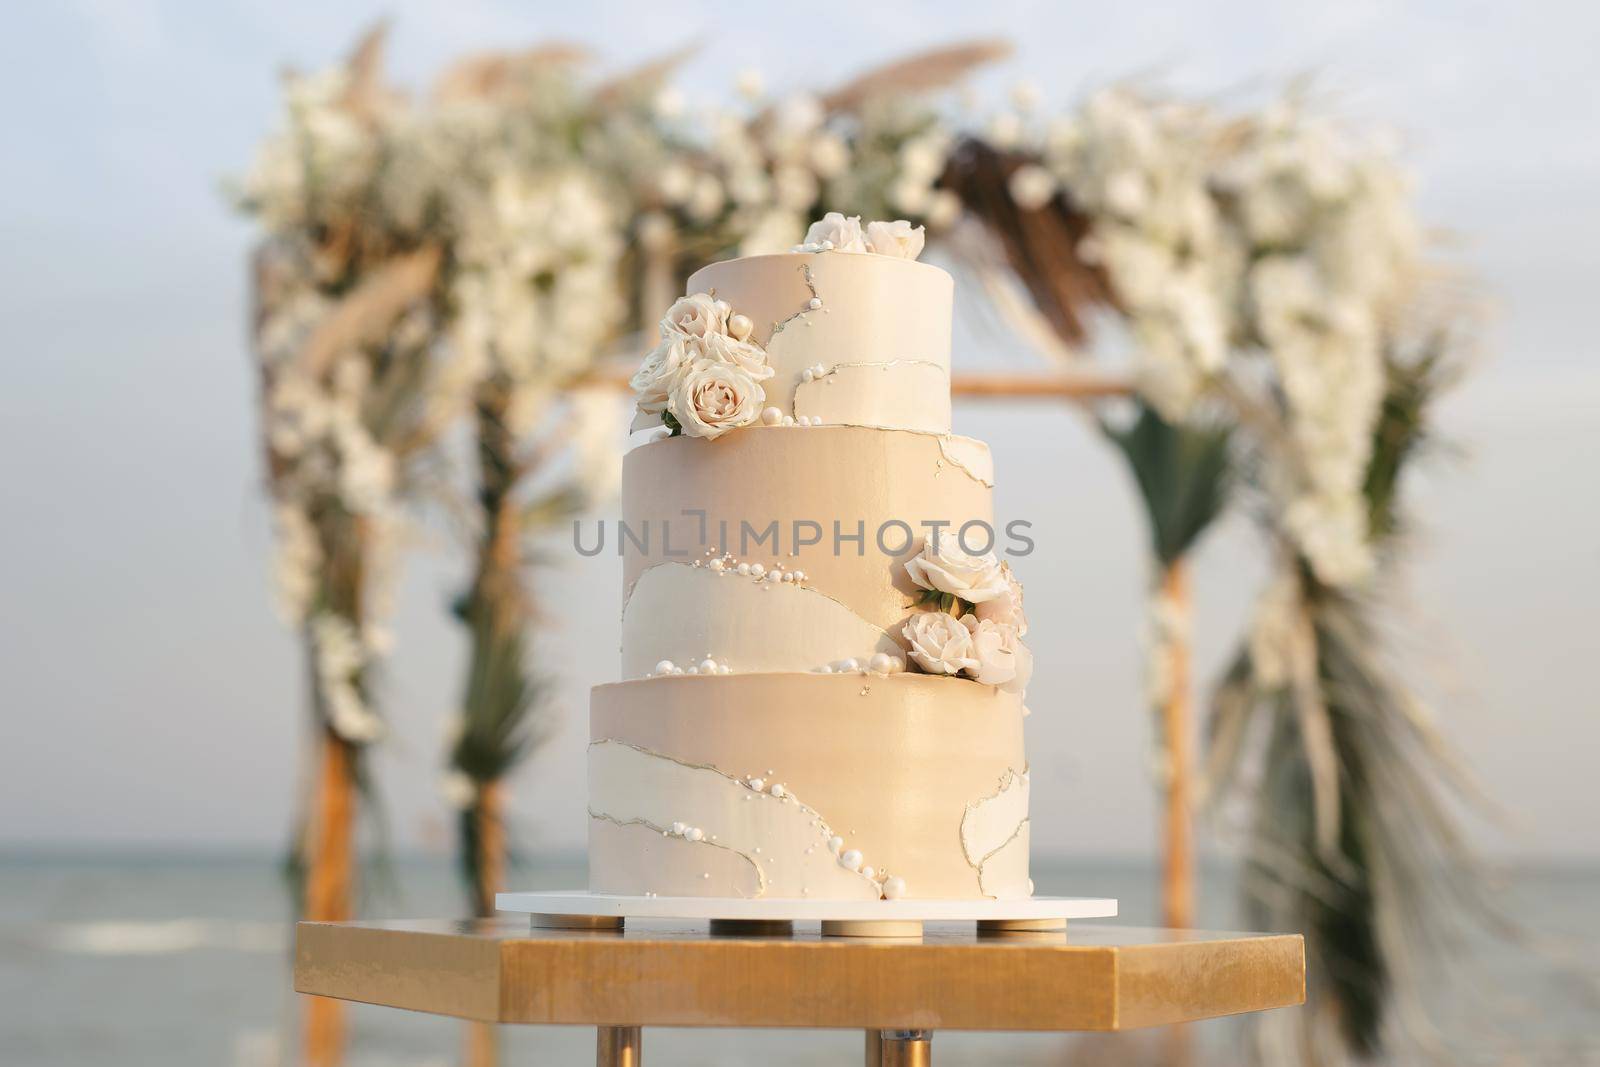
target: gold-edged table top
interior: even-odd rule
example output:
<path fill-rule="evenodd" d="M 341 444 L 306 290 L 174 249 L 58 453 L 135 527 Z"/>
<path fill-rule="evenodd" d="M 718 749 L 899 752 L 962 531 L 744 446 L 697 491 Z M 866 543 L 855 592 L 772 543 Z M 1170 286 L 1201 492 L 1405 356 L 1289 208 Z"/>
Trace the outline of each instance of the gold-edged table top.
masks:
<path fill-rule="evenodd" d="M 294 971 L 297 992 L 487 1022 L 613 1026 L 757 1027 L 965 1030 L 1111 1031 L 1197 1020 L 1301 1004 L 1305 994 L 1304 942 L 1301 936 L 1149 929 L 1107 924 L 1071 923 L 1066 933 L 979 935 L 971 924 L 928 925 L 919 939 L 826 938 L 803 928 L 789 935 L 710 934 L 704 925 L 681 922 L 630 923 L 624 931 L 531 930 L 527 918 L 462 921 L 436 920 L 297 924 Z"/>

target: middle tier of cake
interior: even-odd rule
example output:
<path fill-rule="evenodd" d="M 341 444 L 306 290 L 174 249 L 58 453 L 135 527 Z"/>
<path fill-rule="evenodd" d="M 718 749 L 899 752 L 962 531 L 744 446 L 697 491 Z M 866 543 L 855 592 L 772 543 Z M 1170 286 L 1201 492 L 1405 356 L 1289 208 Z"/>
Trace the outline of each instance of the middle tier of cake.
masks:
<path fill-rule="evenodd" d="M 709 660 L 734 672 L 810 670 L 852 657 L 864 664 L 876 653 L 903 657 L 906 643 L 900 631 L 922 591 L 913 585 L 903 567 L 933 528 L 980 547 L 993 537 L 992 464 L 987 445 L 967 437 L 844 426 L 762 427 L 713 441 L 676 436 L 635 448 L 623 461 L 622 516 L 616 547 L 625 556 L 621 659 L 624 679 L 648 676 L 662 660 L 685 666 Z"/>

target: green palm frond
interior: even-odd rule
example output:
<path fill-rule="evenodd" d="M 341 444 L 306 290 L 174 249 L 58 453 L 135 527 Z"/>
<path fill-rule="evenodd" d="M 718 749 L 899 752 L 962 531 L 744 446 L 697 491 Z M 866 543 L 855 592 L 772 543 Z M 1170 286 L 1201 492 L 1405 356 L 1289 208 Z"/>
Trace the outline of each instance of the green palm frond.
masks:
<path fill-rule="evenodd" d="M 1133 475 L 1148 517 L 1152 551 L 1159 565 L 1166 567 L 1183 557 L 1227 506 L 1233 481 L 1230 426 L 1216 424 L 1167 422 L 1154 408 L 1140 400 L 1136 419 L 1121 429 L 1102 419 L 1101 430 L 1125 458 Z"/>
<path fill-rule="evenodd" d="M 1374 449 L 1364 482 L 1373 539 L 1381 544 L 1402 528 L 1399 504 L 1400 477 L 1408 462 L 1431 441 L 1432 435 L 1428 422 L 1431 401 L 1458 379 L 1459 368 L 1447 358 L 1451 338 L 1438 331 L 1425 338 L 1419 352 L 1408 358 L 1390 358 L 1387 368 L 1387 386 L 1380 418 L 1374 434 Z"/>
<path fill-rule="evenodd" d="M 533 715 L 548 686 L 529 671 L 522 631 L 496 632 L 488 618 L 469 619 L 473 629 L 472 654 L 464 706 L 469 712 L 450 756 L 451 764 L 476 782 L 496 781 L 512 768 L 540 739 L 532 726 Z"/>
<path fill-rule="evenodd" d="M 528 618 L 517 619 L 509 628 L 500 629 L 492 611 L 483 603 L 469 598 L 455 609 L 472 630 L 470 661 L 461 730 L 449 754 L 449 764 L 477 787 L 472 801 L 458 813 L 457 865 L 470 902 L 480 913 L 492 906 L 493 887 L 486 885 L 482 834 L 488 833 L 487 818 L 504 819 L 504 813 L 483 810 L 483 789 L 503 780 L 544 738 L 544 728 L 538 713 L 551 688 L 547 679 L 531 670 L 525 642 L 532 623 Z M 502 832 L 496 836 L 500 842 L 509 842 L 509 834 Z"/>

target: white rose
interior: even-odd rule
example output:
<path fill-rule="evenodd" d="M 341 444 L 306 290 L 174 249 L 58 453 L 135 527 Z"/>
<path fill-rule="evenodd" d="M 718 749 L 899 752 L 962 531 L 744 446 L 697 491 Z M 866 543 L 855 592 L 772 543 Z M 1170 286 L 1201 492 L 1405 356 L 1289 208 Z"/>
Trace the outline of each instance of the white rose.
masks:
<path fill-rule="evenodd" d="M 1032 654 L 1021 641 L 1016 627 L 987 620 L 981 620 L 970 614 L 963 617 L 961 623 L 971 636 L 972 654 L 978 665 L 968 671 L 978 683 L 997 686 L 1008 692 L 1020 692 L 1024 690 L 1032 672 Z"/>
<path fill-rule="evenodd" d="M 829 212 L 821 219 L 811 224 L 801 248 L 818 248 L 825 243 L 830 244 L 832 251 L 862 253 L 868 251 L 862 230 L 859 216 L 846 217 L 838 212 Z"/>
<path fill-rule="evenodd" d="M 1008 583 L 995 554 L 970 555 L 961 550 L 957 536 L 952 534 L 943 537 L 935 536 L 925 539 L 921 554 L 905 563 L 906 572 L 915 584 L 923 588 L 951 594 L 976 605 L 998 597 L 1010 591 Z"/>
<path fill-rule="evenodd" d="M 670 337 L 675 333 L 700 339 L 726 334 L 729 309 L 726 302 L 714 300 L 708 293 L 695 293 L 678 299 L 669 309 L 660 325 L 663 338 Z"/>
<path fill-rule="evenodd" d="M 762 348 L 752 343 L 739 341 L 729 336 L 714 334 L 696 342 L 691 340 L 690 344 L 700 357 L 737 366 L 755 381 L 765 381 L 773 376 L 775 370 L 768 364 L 767 355 Z"/>
<path fill-rule="evenodd" d="M 979 620 L 990 621 L 1015 627 L 1019 636 L 1025 636 L 1028 628 L 1023 606 L 1023 591 L 1008 563 L 1002 562 L 999 568 L 1007 586 L 1005 593 L 976 605 L 975 614 Z"/>
<path fill-rule="evenodd" d="M 966 670 L 976 670 L 980 664 L 975 657 L 971 634 L 961 621 L 942 611 L 928 611 L 913 615 L 901 632 L 909 644 L 911 658 L 928 673 L 954 675 Z"/>
<path fill-rule="evenodd" d="M 684 435 L 714 439 L 731 429 L 756 422 L 765 399 L 764 389 L 737 364 L 702 357 L 681 369 L 673 386 L 668 407 L 680 425 Z"/>
<path fill-rule="evenodd" d="M 640 414 L 645 416 L 658 415 L 667 408 L 673 384 L 680 369 L 691 361 L 685 338 L 678 334 L 665 339 L 649 353 L 630 381 Z M 636 421 L 635 429 L 640 428 Z"/>
<path fill-rule="evenodd" d="M 867 240 L 870 251 L 882 255 L 913 260 L 917 259 L 924 248 L 925 230 L 923 226 L 912 227 L 908 220 L 897 220 L 892 222 L 876 221 L 869 223 L 866 229 Z"/>

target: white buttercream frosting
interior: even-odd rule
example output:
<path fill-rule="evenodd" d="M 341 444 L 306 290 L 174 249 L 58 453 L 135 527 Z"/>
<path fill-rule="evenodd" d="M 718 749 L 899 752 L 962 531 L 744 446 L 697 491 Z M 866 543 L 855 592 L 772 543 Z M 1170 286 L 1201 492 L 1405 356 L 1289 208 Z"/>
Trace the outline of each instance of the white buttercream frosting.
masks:
<path fill-rule="evenodd" d="M 768 793 L 712 767 L 689 764 L 614 739 L 600 739 L 589 745 L 589 792 L 591 817 L 622 825 L 643 825 L 701 848 L 727 850 L 746 859 L 758 874 L 755 893 L 744 893 L 738 883 L 727 885 L 728 895 L 798 897 L 803 887 L 832 897 L 873 899 L 882 895 L 875 882 L 859 873 L 861 854 L 856 850 L 854 867 L 815 847 L 836 836 L 820 814 L 791 795 Z M 702 832 L 699 840 L 688 835 L 690 828 Z M 715 893 L 720 887 L 713 885 L 701 891 Z"/>
<path fill-rule="evenodd" d="M 636 581 L 624 607 L 622 629 L 623 676 L 629 678 L 662 673 L 659 662 L 692 663 L 707 655 L 740 671 L 783 670 L 853 658 L 869 661 L 878 653 L 893 658 L 902 651 L 891 635 L 797 578 L 795 571 L 768 570 L 760 563 L 718 568 L 668 562 L 651 565 Z M 693 613 L 681 610 L 686 602 L 696 605 Z"/>
<path fill-rule="evenodd" d="M 1029 800 L 1029 780 L 1026 772 L 1007 771 L 994 794 L 967 804 L 960 828 L 961 845 L 968 864 L 976 871 L 984 895 L 994 897 L 1017 897 L 1029 895 L 1024 883 L 1027 877 L 1027 831 Z"/>

